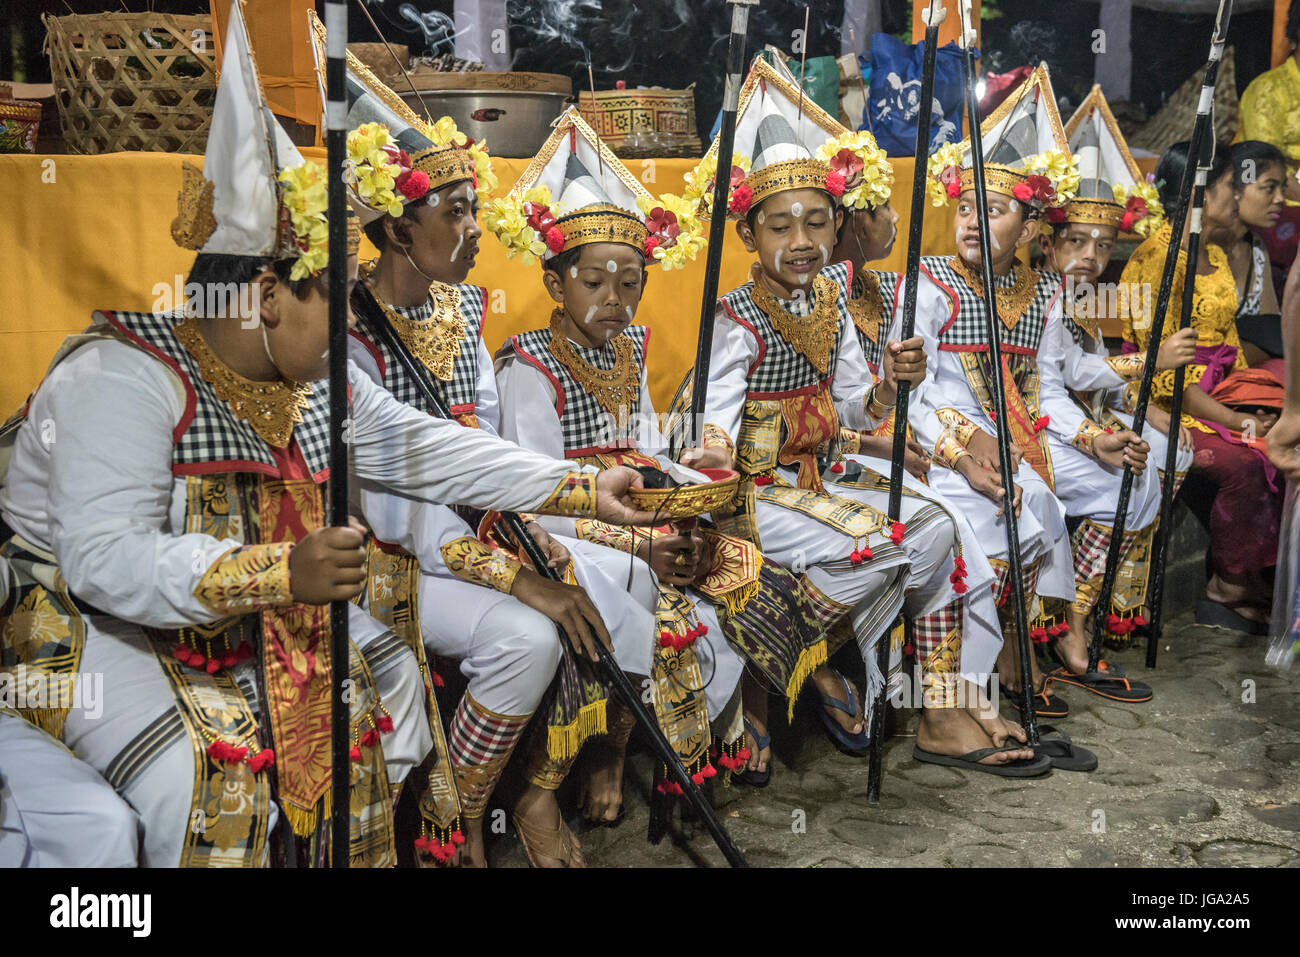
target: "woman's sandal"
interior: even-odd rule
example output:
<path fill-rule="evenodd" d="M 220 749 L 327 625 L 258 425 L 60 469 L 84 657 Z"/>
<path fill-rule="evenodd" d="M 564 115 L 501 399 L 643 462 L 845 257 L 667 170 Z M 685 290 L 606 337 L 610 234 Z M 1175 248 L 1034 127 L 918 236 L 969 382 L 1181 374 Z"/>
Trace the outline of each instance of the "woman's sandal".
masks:
<path fill-rule="evenodd" d="M 1266 622 L 1251 619 L 1237 613 L 1237 608 L 1251 608 L 1262 609 L 1266 614 L 1270 609 L 1264 602 L 1249 600 L 1239 600 L 1223 602 L 1216 601 L 1204 596 L 1197 603 L 1195 618 L 1197 624 L 1222 628 L 1252 635 L 1266 635 L 1269 629 Z"/>
<path fill-rule="evenodd" d="M 575 844 L 575 837 L 562 818 L 557 828 L 546 828 L 528 823 L 517 815 L 512 815 L 512 819 L 531 866 L 537 868 L 543 866 L 538 863 L 538 856 L 564 861 L 564 867 L 573 867 Z"/>
<path fill-rule="evenodd" d="M 756 788 L 762 788 L 767 786 L 770 780 L 770 758 L 769 760 L 769 770 L 761 771 L 754 770 L 747 767 L 738 777 L 741 782 Z M 755 743 L 754 759 L 758 759 L 758 754 L 763 750 L 770 747 L 772 739 L 770 733 L 762 736 L 748 718 L 742 718 L 745 730 L 753 739 Z"/>
<path fill-rule="evenodd" d="M 1068 704 L 1065 700 L 1050 693 L 1047 676 L 1044 676 L 1041 684 L 1033 695 L 1034 711 L 1036 717 L 1054 718 L 1058 719 L 1068 717 L 1070 712 Z M 1023 696 L 1021 691 L 1013 691 L 1004 684 L 999 683 L 1002 695 L 1006 697 L 1014 709 L 1019 713 L 1023 714 Z"/>
<path fill-rule="evenodd" d="M 819 716 L 832 742 L 841 752 L 854 757 L 865 757 L 869 752 L 871 741 L 864 722 L 864 730 L 856 734 L 851 734 L 827 712 L 826 708 L 833 708 L 858 719 L 858 702 L 852 685 L 843 675 L 835 673 L 843 684 L 847 695 L 847 702 L 816 690 L 822 705 L 818 710 Z"/>
<path fill-rule="evenodd" d="M 1072 743 L 1068 734 L 1049 725 L 1042 725 L 1038 728 L 1040 736 L 1040 743 L 1035 749 L 1035 754 L 1048 757 L 1053 769 L 1068 771 L 1090 772 L 1098 767 L 1098 758 L 1093 752 Z"/>

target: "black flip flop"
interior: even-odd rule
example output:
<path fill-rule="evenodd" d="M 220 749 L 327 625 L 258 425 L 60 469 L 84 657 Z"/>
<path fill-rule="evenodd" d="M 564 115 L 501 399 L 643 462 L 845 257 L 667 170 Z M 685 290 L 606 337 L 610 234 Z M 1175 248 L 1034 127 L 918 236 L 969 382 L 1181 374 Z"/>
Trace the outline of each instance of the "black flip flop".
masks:
<path fill-rule="evenodd" d="M 1081 688 L 1106 699 L 1124 703 L 1144 703 L 1153 699 L 1153 691 L 1150 685 L 1126 677 L 1113 666 L 1107 665 L 1108 670 L 1082 673 L 1072 673 L 1063 665 L 1048 673 L 1045 679 L 1049 682 L 1057 682 Z"/>
<path fill-rule="evenodd" d="M 1049 725 L 1039 726 L 1040 742 L 1035 749 L 1035 754 L 1048 757 L 1053 769 L 1067 771 L 1090 772 L 1098 767 L 1098 758 L 1093 752 L 1072 743 L 1068 734 Z"/>
<path fill-rule="evenodd" d="M 1268 624 L 1247 618 L 1234 611 L 1238 607 L 1262 607 L 1256 603 L 1248 602 L 1218 602 L 1206 597 L 1200 599 L 1197 604 L 1195 618 L 1196 624 L 1217 627 L 1252 635 L 1264 635 L 1268 633 Z"/>
<path fill-rule="evenodd" d="M 1008 764 L 992 765 L 980 763 L 982 759 L 993 754 L 1022 749 L 1024 744 L 999 748 L 995 747 L 978 749 L 960 756 L 944 755 L 924 750 L 914 745 L 913 758 L 920 762 L 978 771 L 1008 778 L 1028 778 L 1039 777 L 1050 772 L 1053 763 L 1045 754 L 1037 754 L 1031 759 L 1018 759 Z"/>
<path fill-rule="evenodd" d="M 1050 693 L 1046 675 L 1042 684 L 1033 696 L 1035 717 L 1061 719 L 1069 716 L 1070 710 L 1067 702 L 1063 699 Z M 1002 695 L 1006 697 L 1017 713 L 1024 713 L 1022 704 L 1023 696 L 1021 692 L 1011 690 L 1003 684 L 999 683 Z"/>

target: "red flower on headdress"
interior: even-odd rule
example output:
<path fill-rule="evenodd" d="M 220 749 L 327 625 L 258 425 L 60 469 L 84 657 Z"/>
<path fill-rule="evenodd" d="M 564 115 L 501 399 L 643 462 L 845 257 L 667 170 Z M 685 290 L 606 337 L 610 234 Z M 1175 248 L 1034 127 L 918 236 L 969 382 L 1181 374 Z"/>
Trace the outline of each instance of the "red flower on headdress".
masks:
<path fill-rule="evenodd" d="M 395 179 L 395 187 L 407 198 L 413 200 L 421 198 L 428 193 L 430 186 L 430 181 L 428 176 L 424 171 L 408 169 Z"/>
<path fill-rule="evenodd" d="M 650 238 L 647 242 L 647 247 L 650 240 L 655 240 L 655 247 L 669 248 L 675 245 L 680 231 L 680 227 L 676 214 L 661 207 L 654 207 L 646 218 L 646 226 L 650 234 Z"/>
<path fill-rule="evenodd" d="M 1146 202 L 1141 196 L 1133 195 L 1127 200 L 1121 224 L 1122 231 L 1131 232 L 1136 224 L 1146 218 L 1150 212 Z"/>
<path fill-rule="evenodd" d="M 653 235 L 646 238 L 643 248 L 643 252 L 647 260 L 653 259 L 653 251 L 660 246 L 659 239 Z"/>
<path fill-rule="evenodd" d="M 955 198 L 960 195 L 961 190 L 960 181 L 960 169 L 955 166 L 951 165 L 944 168 L 938 175 L 938 180 L 944 187 L 949 198 Z"/>
<path fill-rule="evenodd" d="M 865 164 L 861 157 L 855 152 L 847 148 L 842 148 L 831 158 L 829 165 L 832 171 L 842 176 L 844 181 L 844 189 L 849 190 L 856 188 L 861 183 Z"/>
<path fill-rule="evenodd" d="M 1029 202 L 1033 194 L 1032 188 L 1026 183 L 1018 183 L 1013 188 L 1013 194 L 1014 198 L 1022 202 Z"/>
<path fill-rule="evenodd" d="M 565 243 L 565 238 L 561 230 L 555 226 L 551 226 L 545 233 L 545 242 L 548 248 L 552 253 L 557 254 L 563 251 Z"/>
<path fill-rule="evenodd" d="M 1047 210 L 1046 214 L 1046 218 L 1049 223 L 1056 224 L 1063 223 L 1066 219 L 1066 214 L 1064 209 L 1059 207 L 1055 207 Z"/>
<path fill-rule="evenodd" d="M 750 188 L 743 183 L 735 188 L 728 205 L 730 211 L 737 214 L 744 214 L 749 210 L 752 204 L 752 192 Z"/>
<path fill-rule="evenodd" d="M 827 174 L 825 181 L 826 189 L 833 197 L 841 197 L 845 191 L 846 186 L 845 177 L 840 173 L 833 170 Z"/>
<path fill-rule="evenodd" d="M 1056 190 L 1047 176 L 1034 174 L 1027 177 L 1024 185 L 1030 188 L 1032 201 L 1045 205 L 1049 205 L 1055 200 Z"/>
<path fill-rule="evenodd" d="M 523 209 L 528 225 L 544 237 L 555 224 L 556 220 L 549 207 L 543 204 L 530 202 L 524 204 Z"/>

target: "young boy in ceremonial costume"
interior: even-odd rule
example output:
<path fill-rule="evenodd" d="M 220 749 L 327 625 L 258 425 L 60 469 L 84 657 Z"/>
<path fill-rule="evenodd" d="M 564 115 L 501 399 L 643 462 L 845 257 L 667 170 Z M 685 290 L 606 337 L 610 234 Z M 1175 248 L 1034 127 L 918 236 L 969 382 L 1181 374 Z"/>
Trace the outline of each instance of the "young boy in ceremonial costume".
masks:
<path fill-rule="evenodd" d="M 324 526 L 322 483 L 328 479 L 328 392 L 327 373 L 326 194 L 323 169 L 302 159 L 269 116 L 253 66 L 240 7 L 233 6 L 204 173 L 187 166 L 173 235 L 184 247 L 200 249 L 189 279 L 207 292 L 172 314 L 97 313 L 90 333 L 69 340 L 9 434 L 14 446 L 0 496 L 1 554 L 16 574 L 18 608 L 37 612 L 45 624 L 35 631 L 5 630 L 0 663 L 65 675 L 104 674 L 104 711 L 93 718 L 73 708 L 27 712 L 106 778 L 137 812 L 144 829 L 141 862 L 152 866 L 258 866 L 268 862 L 267 836 L 283 815 L 295 838 L 308 839 L 330 814 L 328 601 L 354 598 L 365 576 L 361 531 Z M 624 504 L 630 475 L 580 475 L 494 439 L 419 415 L 351 369 L 350 446 L 359 480 L 417 498 L 647 519 Z M 351 609 L 352 843 L 346 851 L 356 865 L 392 865 L 392 791 L 433 746 L 417 661 L 396 635 L 357 609 Z M 236 301 L 214 302 L 213 290 L 229 283 L 255 300 L 251 315 Z"/>
<path fill-rule="evenodd" d="M 860 434 L 880 427 L 892 408 L 898 377 L 919 382 L 926 370 L 919 341 L 891 342 L 883 353 L 881 381 L 871 377 L 847 308 L 853 271 L 847 263 L 830 263 L 843 213 L 837 206 L 855 162 L 853 149 L 835 156 L 835 167 L 812 157 L 808 137 L 819 144 L 842 129 L 798 94 L 797 88 L 759 62 L 742 88 L 733 164 L 728 212 L 739 218 L 737 233 L 756 258 L 750 282 L 719 299 L 704 427 L 705 444 L 735 461 L 743 476 L 742 491 L 721 524 L 753 541 L 772 559 L 800 569 L 827 625 L 847 615 L 867 665 L 869 701 L 885 679 L 876 666 L 875 645 L 901 608 L 913 619 L 925 691 L 916 757 L 1011 776 L 1042 775 L 1050 765 L 1023 745 L 1024 730 L 996 715 L 980 692 L 1001 644 L 996 613 L 988 600 L 994 574 L 977 549 L 963 553 L 960 525 L 943 506 L 912 486 L 903 499 L 902 522 L 892 525 L 883 512 L 888 498 L 888 463 L 843 454 L 857 448 Z M 864 714 L 848 681 L 826 666 L 813 676 L 823 700 L 823 721 L 836 744 L 859 753 L 870 743 Z M 697 194 L 707 203 L 715 147 L 693 178 Z"/>
<path fill-rule="evenodd" d="M 1102 336 L 1101 319 L 1109 301 L 1155 292 L 1121 286 L 1113 299 L 1097 283 L 1109 264 L 1120 229 L 1149 237 L 1165 220 L 1156 189 L 1143 178 L 1122 136 L 1099 86 L 1095 86 L 1065 127 L 1070 151 L 1076 156 L 1081 177 L 1076 197 L 1061 209 L 1049 210 L 1045 222 L 1050 229 L 1038 238 L 1049 270 L 1062 276 L 1065 284 L 1058 354 L 1063 383 L 1084 404 L 1093 420 L 1109 428 L 1131 428 L 1132 420 L 1124 405 L 1134 394 L 1146 360 L 1143 354 L 1109 356 Z M 1070 632 L 1057 640 L 1054 650 L 1063 663 L 1051 674 L 1059 680 L 1107 695 L 1113 689 L 1125 690 L 1127 679 L 1085 675 L 1088 649 L 1084 637 L 1091 632 L 1089 619 L 1099 595 L 1109 535 L 1092 519 L 1084 518 L 1074 536 L 1076 555 L 1076 598 L 1069 612 Z M 1125 530 L 1132 539 L 1120 569 L 1107 620 L 1109 642 L 1123 646 L 1145 619 L 1141 616 L 1146 597 L 1149 552 L 1156 522 L 1138 530 Z M 1152 404 L 1142 438 L 1152 447 L 1148 457 L 1159 475 L 1165 463 L 1169 414 Z M 1177 332 L 1160 346 L 1157 369 L 1174 369 L 1194 359 L 1196 330 L 1188 329 Z M 1176 488 L 1192 461 L 1190 434 L 1180 428 L 1175 484 Z"/>
<path fill-rule="evenodd" d="M 667 471 L 680 479 L 693 474 L 672 463 L 646 385 L 647 328 L 631 325 L 647 278 L 647 264 L 677 269 L 703 247 L 700 225 L 685 201 L 668 195 L 655 202 L 574 111 L 570 112 L 506 201 L 490 206 L 489 220 L 512 251 L 543 255 L 543 281 L 556 306 L 549 326 L 513 337 L 497 357 L 504 434 L 547 454 L 609 466 L 622 462 Z M 657 610 L 660 632 L 654 645 L 622 649 L 620 659 L 631 673 L 651 675 L 654 704 L 665 732 L 699 782 L 723 769 L 737 771 L 750 783 L 765 785 L 769 772 L 756 747 L 743 746 L 733 695 L 746 662 L 754 681 L 792 697 L 826 652 L 820 626 L 795 577 L 766 561 L 750 543 L 726 536 L 689 518 L 643 533 L 632 529 L 579 521 L 575 533 L 603 545 L 628 569 L 647 562 L 658 578 Z M 611 790 L 621 781 L 622 742 L 603 742 L 592 754 Z M 716 464 L 705 451 L 690 448 L 681 461 L 706 468 Z M 721 743 L 710 749 L 710 719 Z"/>
<path fill-rule="evenodd" d="M 469 686 L 455 711 L 450 732 L 450 764 L 467 840 L 456 859 L 483 867 L 482 817 L 491 793 L 527 723 L 552 681 L 562 653 L 556 623 L 565 628 L 579 655 L 585 642 L 608 641 L 604 628 L 626 629 L 643 640 L 653 632 L 652 585 L 647 569 L 631 590 L 599 568 L 616 560 L 608 550 L 574 540 L 553 539 L 534 521 L 529 528 L 557 569 L 566 569 L 572 552 L 578 586 L 546 579 L 505 550 L 481 542 L 457 512 L 377 491 L 363 495 L 359 507 L 372 531 L 366 608 L 393 627 L 414 629 L 430 654 L 460 659 Z M 487 291 L 464 282 L 476 258 L 481 232 L 475 218 L 483 188 L 495 185 L 484 143 L 468 145 L 449 118 L 425 125 L 363 65 L 348 56 L 348 115 L 369 120 L 348 135 L 351 196 L 380 255 L 364 279 L 373 298 L 355 297 L 351 352 L 354 362 L 376 382 L 423 412 L 435 413 L 391 349 L 384 325 L 426 372 L 424 378 L 463 425 L 497 434 L 498 402 L 491 361 L 481 338 Z M 576 754 L 587 736 L 605 730 L 605 696 L 586 695 L 571 661 L 563 678 L 575 691 L 545 716 L 559 756 Z M 528 790 L 520 802 L 521 833 L 556 830 L 545 796 Z M 444 848 L 455 823 L 421 839 Z M 388 600 L 394 594 L 409 596 L 409 603 Z M 604 621 L 587 593 L 607 612 Z"/>
<path fill-rule="evenodd" d="M 1108 506 L 1113 517 L 1121 465 L 1128 463 L 1138 472 L 1145 466 L 1147 445 L 1129 430 L 1106 432 L 1073 404 L 1060 379 L 1059 341 L 1061 280 L 1054 274 L 1039 275 L 1017 261 L 1017 251 L 1035 239 L 1043 211 L 1066 202 L 1079 179 L 1068 154 L 1044 65 L 983 124 L 987 161 L 988 219 L 994 262 L 1015 476 L 1001 476 L 993 413 L 981 274 L 978 218 L 966 143 L 942 147 L 929 160 L 931 198 L 936 205 L 958 198 L 954 224 L 958 253 L 952 257 L 923 257 L 915 328 L 926 344 L 931 374 L 915 393 L 910 422 L 919 439 L 953 471 L 936 470 L 931 482 L 943 493 L 959 486 L 958 475 L 1000 504 L 1002 481 L 1013 480 L 1045 531 L 1037 542 L 1021 520 L 1021 543 L 1026 593 L 1038 595 L 1031 636 L 1039 643 L 1069 632 L 1064 610 L 1074 596 L 1061 506 L 1043 494 L 1045 484 L 1066 507 L 1102 521 Z M 1069 708 L 1040 676 L 1036 661 L 1032 663 L 1035 711 L 1042 717 L 1065 717 Z M 1141 528 L 1153 520 L 1158 501 L 1149 479 L 1136 485 L 1131 505 L 1133 527 Z M 1005 534 L 993 509 L 971 515 L 992 555 Z M 1006 642 L 998 669 L 1015 705 L 1019 686 L 1015 641 Z M 1011 611 L 1004 555 L 998 561 L 1004 615 Z"/>

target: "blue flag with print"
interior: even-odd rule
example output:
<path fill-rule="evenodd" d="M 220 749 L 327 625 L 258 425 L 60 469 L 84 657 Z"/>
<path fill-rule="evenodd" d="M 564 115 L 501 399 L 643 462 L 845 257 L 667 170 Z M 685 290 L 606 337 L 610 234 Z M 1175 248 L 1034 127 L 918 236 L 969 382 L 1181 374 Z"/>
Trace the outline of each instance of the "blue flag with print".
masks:
<path fill-rule="evenodd" d="M 924 48 L 924 42 L 909 45 L 889 34 L 877 33 L 872 37 L 871 56 L 872 69 L 867 112 L 868 126 L 880 146 L 891 156 L 912 156 L 915 152 Z M 933 110 L 930 134 L 929 153 L 946 143 L 962 140 L 963 68 L 964 55 L 956 42 L 950 42 L 937 50 Z"/>

